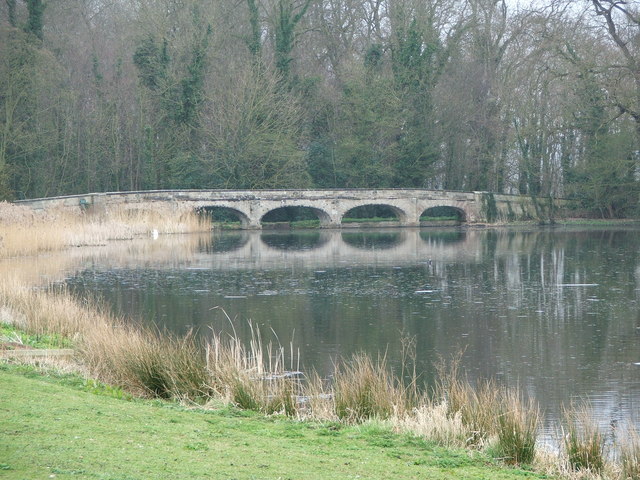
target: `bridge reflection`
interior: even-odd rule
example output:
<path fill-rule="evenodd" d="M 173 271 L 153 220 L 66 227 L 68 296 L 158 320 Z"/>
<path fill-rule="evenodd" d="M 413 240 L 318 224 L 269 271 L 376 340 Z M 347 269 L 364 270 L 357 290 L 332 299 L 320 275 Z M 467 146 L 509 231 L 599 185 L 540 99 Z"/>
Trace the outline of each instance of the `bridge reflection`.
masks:
<path fill-rule="evenodd" d="M 233 231 L 215 233 L 210 246 L 192 256 L 191 263 L 195 267 L 232 269 L 237 268 L 269 268 L 286 267 L 292 264 L 319 267 L 376 263 L 380 265 L 400 265 L 432 260 L 447 261 L 456 259 L 479 260 L 483 254 L 482 244 L 479 240 L 479 231 L 456 229 L 395 229 L 381 230 L 377 229 L 354 231 L 320 230 L 288 232 Z"/>
<path fill-rule="evenodd" d="M 435 266 L 454 262 L 481 263 L 488 255 L 505 258 L 510 285 L 516 286 L 521 282 L 518 265 L 547 245 L 550 233 L 543 230 L 527 231 L 454 228 L 440 229 L 403 228 L 382 230 L 326 230 L 273 232 L 255 231 L 217 231 L 212 234 L 174 235 L 133 240 L 124 247 L 119 241 L 99 248 L 81 248 L 47 254 L 47 263 L 39 257 L 15 259 L 6 259 L 0 263 L 0 274 L 28 279 L 33 284 L 59 281 L 77 271 L 99 263 L 106 269 L 138 268 L 143 267 L 161 270 L 174 269 L 179 265 L 197 269 L 237 270 L 255 268 L 269 269 L 300 268 L 321 270 L 332 267 L 365 265 L 371 262 L 380 266 L 399 266 L 431 262 Z"/>
<path fill-rule="evenodd" d="M 314 230 L 312 231 L 305 231 L 282 233 L 276 233 L 272 232 L 266 233 L 262 233 L 260 236 L 261 241 L 268 247 L 278 250 L 297 251 L 304 251 L 317 249 L 322 247 L 328 240 L 328 236 L 319 231 Z"/>

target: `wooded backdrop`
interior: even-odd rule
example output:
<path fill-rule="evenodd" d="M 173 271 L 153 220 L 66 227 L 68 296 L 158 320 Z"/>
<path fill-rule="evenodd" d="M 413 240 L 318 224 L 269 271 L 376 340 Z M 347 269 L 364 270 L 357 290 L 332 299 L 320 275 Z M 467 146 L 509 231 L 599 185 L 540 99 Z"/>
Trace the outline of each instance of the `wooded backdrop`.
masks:
<path fill-rule="evenodd" d="M 169 188 L 411 187 L 500 192 L 576 198 L 584 209 L 604 217 L 637 216 L 640 191 L 640 3 L 620 0 L 552 0 L 526 5 L 500 0 L 39 0 L 0 0 L 0 200 L 87 192 Z"/>

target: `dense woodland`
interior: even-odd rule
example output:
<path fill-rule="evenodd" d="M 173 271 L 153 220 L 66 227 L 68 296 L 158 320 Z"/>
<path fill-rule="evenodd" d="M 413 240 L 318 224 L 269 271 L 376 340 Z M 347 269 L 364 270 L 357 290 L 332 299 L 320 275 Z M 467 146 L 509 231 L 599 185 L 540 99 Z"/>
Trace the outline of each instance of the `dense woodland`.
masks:
<path fill-rule="evenodd" d="M 516 193 L 545 197 L 575 198 L 585 210 L 604 217 L 637 216 L 640 179 L 640 2 L 633 0 L 547 0 L 530 3 L 505 0 L 0 0 L 0 200 L 87 192 L 168 188 L 271 188 L 406 187 Z"/>

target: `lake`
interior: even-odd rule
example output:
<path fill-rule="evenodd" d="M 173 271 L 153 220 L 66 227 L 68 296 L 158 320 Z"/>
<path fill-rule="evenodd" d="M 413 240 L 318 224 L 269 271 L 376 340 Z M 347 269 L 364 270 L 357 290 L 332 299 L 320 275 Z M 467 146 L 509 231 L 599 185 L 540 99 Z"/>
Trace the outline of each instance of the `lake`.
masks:
<path fill-rule="evenodd" d="M 562 406 L 583 398 L 590 401 L 603 428 L 629 421 L 640 424 L 640 227 L 587 228 L 558 227 L 518 229 L 435 228 L 374 230 L 236 231 L 111 245 L 60 267 L 72 292 L 98 294 L 114 311 L 182 333 L 194 327 L 205 336 L 210 330 L 234 332 L 248 340 L 251 322 L 260 327 L 263 337 L 296 351 L 293 369 L 313 369 L 330 376 L 336 358 L 362 351 L 386 356 L 393 367 L 400 364 L 402 338 L 415 338 L 417 367 L 426 383 L 433 381 L 436 363 L 463 350 L 462 367 L 470 378 L 495 378 L 504 385 L 517 386 L 537 399 L 546 414 L 546 434 L 553 435 Z"/>

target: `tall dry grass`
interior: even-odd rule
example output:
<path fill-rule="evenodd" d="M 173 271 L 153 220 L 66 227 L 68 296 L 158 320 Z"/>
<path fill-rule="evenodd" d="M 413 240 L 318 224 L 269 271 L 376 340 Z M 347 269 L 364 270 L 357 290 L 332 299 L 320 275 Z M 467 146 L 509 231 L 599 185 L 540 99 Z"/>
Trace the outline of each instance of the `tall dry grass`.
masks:
<path fill-rule="evenodd" d="M 500 408 L 497 418 L 497 442 L 495 448 L 499 457 L 509 464 L 533 464 L 536 453 L 536 442 L 541 415 L 538 405 L 535 401 L 523 399 L 521 393 L 516 389 L 501 389 Z"/>
<path fill-rule="evenodd" d="M 438 374 L 435 390 L 436 404 L 446 405 L 449 423 L 442 423 L 453 428 L 450 438 L 457 439 L 464 437 L 464 445 L 476 448 L 490 447 L 494 454 L 505 462 L 511 464 L 530 464 L 534 462 L 536 451 L 536 442 L 541 416 L 540 410 L 535 401 L 525 399 L 518 389 L 499 387 L 494 380 L 481 381 L 474 385 L 462 375 L 459 369 L 462 352 L 447 362 L 442 362 L 437 366 Z"/>
<path fill-rule="evenodd" d="M 63 210 L 55 210 L 36 212 L 27 207 L 10 204 L 3 202 L 0 206 L 0 224 L 2 228 L 0 235 L 0 258 L 9 258 L 59 250 L 73 246 L 90 246 L 103 245 L 110 241 L 130 239 L 143 236 L 181 233 L 197 232 L 210 230 L 211 226 L 210 219 L 195 212 L 182 210 L 170 207 L 155 206 L 151 209 L 119 207 L 93 214 Z"/>
<path fill-rule="evenodd" d="M 338 418 L 349 423 L 355 423 L 375 418 L 380 419 L 386 419 L 395 414 L 402 415 L 406 412 L 408 407 L 408 400 L 398 380 L 391 372 L 384 357 L 380 358 L 375 363 L 370 356 L 363 354 L 354 354 L 349 361 L 340 361 L 336 367 L 333 396 L 335 412 Z"/>
<path fill-rule="evenodd" d="M 159 235 L 166 234 L 177 234 L 206 231 L 211 229 L 210 219 L 206 216 L 198 215 L 195 211 L 176 209 L 169 206 L 156 206 L 151 209 L 116 207 L 99 214 L 85 215 L 79 218 L 74 216 L 68 219 L 70 226 L 65 241 L 72 246 L 99 245 L 112 240 L 127 240 L 142 236 L 148 236 L 155 232 Z"/>
<path fill-rule="evenodd" d="M 167 332 L 162 332 L 146 327 L 132 326 L 120 320 L 110 322 L 100 321 L 92 329 L 83 332 L 78 341 L 78 354 L 85 368 L 96 378 L 107 383 L 121 387 L 137 395 L 202 403 L 213 395 L 202 347 L 199 341 L 191 334 L 180 337 Z"/>
<path fill-rule="evenodd" d="M 623 480 L 640 480 L 640 436 L 638 432 L 634 427 L 631 426 L 626 428 L 621 439 L 619 438 L 621 475 Z"/>
<path fill-rule="evenodd" d="M 57 334 L 72 340 L 76 348 L 76 358 L 82 371 L 95 378 L 127 389 L 138 395 L 197 400 L 210 395 L 209 380 L 203 349 L 192 335 L 180 337 L 148 328 L 133 325 L 113 316 L 107 309 L 87 300 L 75 298 L 63 289 L 33 290 L 14 281 L 6 280 L 0 282 L 0 317 L 4 323 L 14 324 L 20 329 L 33 334 Z"/>
<path fill-rule="evenodd" d="M 428 441 L 447 447 L 460 448 L 468 447 L 469 429 L 463 424 L 460 411 L 451 412 L 447 401 L 436 402 L 432 401 L 430 402 L 426 401 L 404 415 L 392 418 L 391 423 L 396 426 L 399 430 L 412 433 L 421 437 Z"/>
<path fill-rule="evenodd" d="M 564 450 L 570 467 L 574 470 L 583 470 L 599 474 L 603 471 L 606 463 L 605 436 L 595 421 L 591 407 L 586 403 L 581 403 L 564 409 L 563 416 L 564 421 L 562 438 Z"/>
<path fill-rule="evenodd" d="M 482 381 L 477 385 L 471 384 L 468 379 L 463 376 L 459 370 L 462 353 L 461 351 L 448 362 L 441 361 L 437 366 L 437 376 L 435 390 L 435 395 L 438 400 L 447 404 L 450 415 L 459 415 L 462 423 L 467 431 L 467 437 L 465 443 L 469 446 L 480 448 L 486 445 L 491 437 L 496 434 L 496 421 L 501 409 L 500 390 L 493 380 Z"/>
<path fill-rule="evenodd" d="M 10 278 L 0 281 L 0 308 L 4 322 L 14 324 L 21 329 L 37 335 L 46 334 L 58 334 L 71 339 L 77 339 L 81 333 L 94 327 L 95 323 L 100 323 L 99 319 L 103 314 L 98 307 L 85 300 L 79 300 L 68 294 L 65 289 L 61 288 L 54 290 L 35 290 Z"/>
<path fill-rule="evenodd" d="M 296 355 L 292 346 L 290 346 L 288 359 L 285 348 L 272 342 L 263 342 L 260 330 L 250 323 L 251 339 L 248 346 L 241 342 L 237 336 L 225 336 L 214 332 L 211 340 L 207 345 L 206 363 L 210 378 L 211 387 L 223 398 L 244 409 L 258 411 L 268 414 L 283 413 L 289 416 L 297 415 L 299 403 L 297 399 L 303 395 L 303 389 L 298 369 L 294 368 Z"/>

